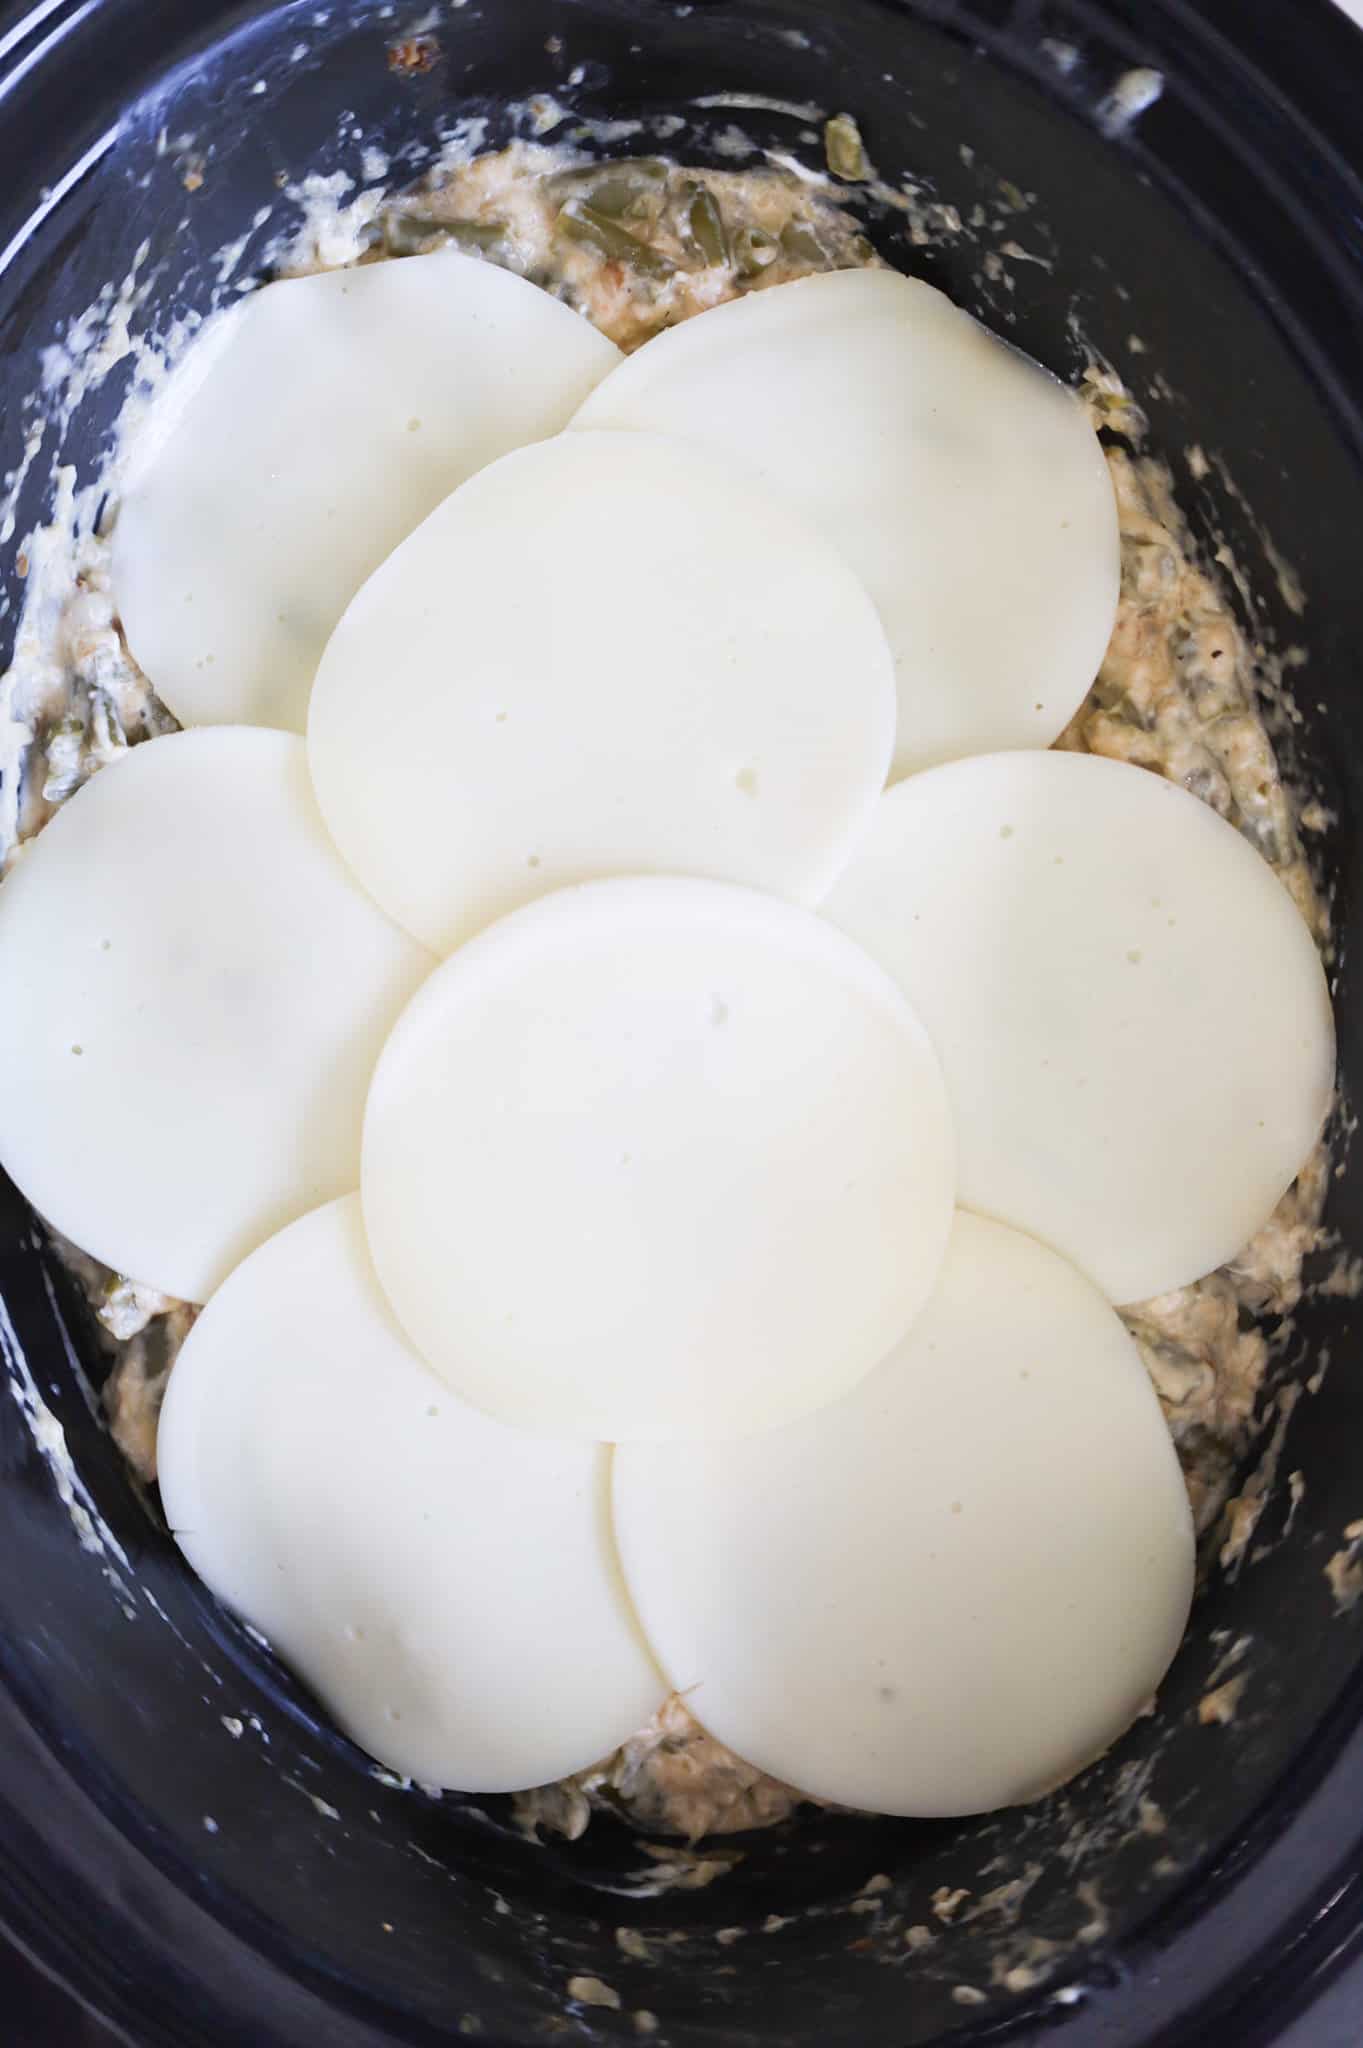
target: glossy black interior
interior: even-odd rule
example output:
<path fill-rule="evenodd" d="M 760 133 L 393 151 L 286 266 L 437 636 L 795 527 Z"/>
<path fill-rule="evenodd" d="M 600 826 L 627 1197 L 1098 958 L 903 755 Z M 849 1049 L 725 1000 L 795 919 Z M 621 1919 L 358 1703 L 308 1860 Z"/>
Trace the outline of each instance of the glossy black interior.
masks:
<path fill-rule="evenodd" d="M 1323 1297 L 1297 1319 L 1284 1369 L 1305 1375 L 1329 1352 L 1323 1389 L 1299 1405 L 1282 1463 L 1307 1477 L 1291 1532 L 1276 1498 L 1259 1531 L 1265 1554 L 1231 1581 L 1214 1569 L 1158 1713 L 1068 1791 L 1025 1813 L 951 1826 L 807 1818 L 740 1844 L 743 1859 L 706 1889 L 657 1892 L 646 1847 L 611 1821 L 574 1847 L 522 1841 L 499 1800 L 438 1799 L 384 1782 L 190 1577 L 102 1431 L 89 1391 L 104 1368 L 85 1314 L 23 1205 L 6 1184 L 0 1213 L 0 1919 L 140 2044 L 618 2041 L 885 2048 L 1030 2037 L 1041 2026 L 1084 2044 L 1259 2040 L 1359 1936 L 1358 1849 L 1363 1839 L 1363 1607 L 1339 1617 L 1322 1569 L 1363 1507 L 1363 1372 L 1353 1303 Z M 1325 846 L 1336 898 L 1341 1059 L 1355 1100 L 1363 1077 L 1363 994 L 1356 988 L 1363 657 L 1363 191 L 1356 176 L 1363 40 L 1320 0 L 1234 4 L 838 0 L 479 0 L 435 10 L 436 61 L 413 74 L 393 70 L 387 48 L 419 9 L 50 0 L 0 16 L 0 473 L 16 466 L 39 350 L 148 244 L 146 320 L 211 302 L 214 251 L 270 206 L 259 248 L 288 210 L 280 183 L 318 166 L 362 177 L 361 142 L 417 150 L 470 110 L 509 133 L 508 103 L 545 88 L 586 116 L 684 115 L 673 152 L 705 159 L 734 120 L 763 142 L 815 158 L 798 116 L 693 104 L 722 90 L 855 111 L 879 169 L 968 214 L 1006 178 L 1036 198 L 1010 232 L 1047 261 L 1012 265 L 1013 290 L 989 282 L 980 261 L 997 227 L 921 248 L 894 214 L 868 220 L 882 252 L 952 293 L 1063 374 L 1079 369 L 1083 337 L 1132 381 L 1206 543 L 1227 541 L 1250 572 L 1260 609 L 1245 622 L 1265 643 L 1306 648 L 1292 754 L 1337 819 Z M 83 1546 L 31 1425 L 35 1393 L 60 1425 L 98 1523 Z M 1250 1635 L 1244 1709 L 1229 1727 L 1202 1726 L 1196 1708 L 1227 1639 Z M 1164 95 L 1126 131 L 1112 132 L 1110 89 L 1135 64 L 1164 71 Z M 116 379 L 71 423 L 66 451 L 93 460 L 120 396 Z M 1223 453 L 1253 514 L 1185 464 L 1190 441 Z M 1359 1181 L 1336 1185 L 1330 1217 L 1344 1244 L 1363 1251 Z M 1263 535 L 1294 564 L 1309 600 L 1300 618 L 1281 601 Z M 575 1976 L 612 1986 L 620 2010 L 573 2000 Z M 18 533 L 42 514 L 43 462 L 21 504 Z M 949 1926 L 932 1910 L 940 1887 L 972 1894 Z M 1165 1832 L 1135 1826 L 1138 1794 L 1158 1802 Z M 202 188 L 184 189 L 189 154 L 204 158 Z M 918 1923 L 935 1933 L 922 1953 L 903 1938 Z"/>

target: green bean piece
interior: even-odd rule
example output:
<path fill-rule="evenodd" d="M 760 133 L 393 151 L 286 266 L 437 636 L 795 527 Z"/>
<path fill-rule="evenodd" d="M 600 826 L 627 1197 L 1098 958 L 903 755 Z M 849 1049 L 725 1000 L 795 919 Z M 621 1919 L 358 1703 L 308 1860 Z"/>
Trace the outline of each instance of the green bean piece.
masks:
<path fill-rule="evenodd" d="M 445 236 L 449 230 L 446 223 L 415 212 L 398 211 L 385 214 L 383 218 L 383 245 L 388 256 L 399 257 L 421 253 L 436 236 Z"/>
<path fill-rule="evenodd" d="M 656 219 L 661 208 L 671 167 L 660 159 L 638 158 L 606 166 L 594 164 L 576 166 L 553 175 L 546 181 L 550 190 L 567 198 L 578 198 L 602 213 L 616 219 L 626 216 Z"/>
<path fill-rule="evenodd" d="M 1119 684 L 1100 673 L 1091 690 L 1092 701 L 1102 711 L 1139 730 L 1152 730 L 1155 722 L 1153 714 L 1142 711 Z"/>
<path fill-rule="evenodd" d="M 673 167 L 664 159 L 647 157 L 617 159 L 607 163 L 589 163 L 576 165 L 553 174 L 548 182 L 556 189 L 579 194 L 584 187 L 603 177 L 628 176 L 639 186 L 646 185 L 657 186 L 666 184 Z"/>
<path fill-rule="evenodd" d="M 646 217 L 649 209 L 649 189 L 641 186 L 625 174 L 604 178 L 581 196 L 598 212 L 614 219 Z"/>
<path fill-rule="evenodd" d="M 727 265 L 730 260 L 729 238 L 722 213 L 711 191 L 704 185 L 697 184 L 689 188 L 691 194 L 686 216 L 689 239 L 707 266 Z"/>
<path fill-rule="evenodd" d="M 843 113 L 833 117 L 826 123 L 824 132 L 826 161 L 829 171 L 838 178 L 850 182 L 865 181 L 870 175 L 870 167 L 858 125 L 851 115 Z"/>
<path fill-rule="evenodd" d="M 445 231 L 460 247 L 485 252 L 497 247 L 505 240 L 507 231 L 506 222 L 499 220 L 476 220 L 458 219 L 445 222 Z"/>
<path fill-rule="evenodd" d="M 616 166 L 583 196 L 596 210 L 618 218 L 625 217 L 647 222 L 650 227 L 656 224 L 665 200 L 670 166 L 658 159 L 634 159 Z"/>
<path fill-rule="evenodd" d="M 584 200 L 570 199 L 560 211 L 555 226 L 556 231 L 568 239 L 595 248 L 606 258 L 624 262 L 642 276 L 663 280 L 675 274 L 675 266 L 667 257 L 632 234 L 616 220 L 600 212 Z"/>
<path fill-rule="evenodd" d="M 831 260 L 828 252 L 811 223 L 793 217 L 782 228 L 780 238 L 782 251 L 791 262 L 826 268 Z"/>
<path fill-rule="evenodd" d="M 757 276 L 774 262 L 779 252 L 779 246 L 775 238 L 763 228 L 753 225 L 740 230 L 734 241 L 734 261 L 741 276 L 750 279 Z"/>
<path fill-rule="evenodd" d="M 486 252 L 498 246 L 506 237 L 506 222 L 498 220 L 442 219 L 413 212 L 404 212 L 385 214 L 383 226 L 384 247 L 390 256 L 407 256 L 425 252 L 436 238 L 454 241 L 458 246 L 473 251 Z"/>

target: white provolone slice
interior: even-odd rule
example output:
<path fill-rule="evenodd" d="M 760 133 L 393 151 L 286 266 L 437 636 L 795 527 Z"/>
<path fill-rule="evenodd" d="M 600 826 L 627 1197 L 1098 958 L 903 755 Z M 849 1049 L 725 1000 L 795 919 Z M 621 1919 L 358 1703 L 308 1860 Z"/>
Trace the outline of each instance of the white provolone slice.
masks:
<path fill-rule="evenodd" d="M 559 886 L 619 874 L 679 873 L 735 881 L 811 902 L 828 889 L 866 826 L 890 764 L 896 710 L 891 659 L 874 607 L 838 553 L 771 495 L 707 454 L 657 436 L 573 435 L 510 456 L 457 491 L 374 575 L 344 616 L 319 669 L 309 720 L 310 761 L 320 805 L 343 852 L 382 905 L 425 943 L 444 953 L 499 916 Z"/>
<path fill-rule="evenodd" d="M 113 587 L 132 652 L 182 724 L 251 723 L 302 731 L 315 666 L 334 623 L 367 575 L 464 478 L 512 448 L 555 433 L 619 355 L 612 343 L 549 294 L 489 262 L 449 252 L 273 283 L 250 295 L 191 348 L 134 443 L 114 540 Z M 372 692 L 386 698 L 388 679 L 382 665 L 369 679 Z"/>
<path fill-rule="evenodd" d="M 879 605 L 896 664 L 899 700 L 896 776 L 945 759 L 1001 747 L 1044 747 L 1061 732 L 1094 680 L 1114 622 L 1120 575 L 1116 505 L 1101 447 L 1076 397 L 1032 360 L 1004 344 L 932 287 L 889 270 L 852 270 L 795 281 L 714 308 L 649 342 L 605 377 L 573 422 L 575 428 L 652 429 L 678 435 L 742 460 L 840 547 Z"/>
<path fill-rule="evenodd" d="M 666 1674 L 704 1728 L 753 1764 L 813 1796 L 863 1809 L 928 1817 L 971 1813 L 1030 1799 L 1107 1749 L 1147 1703 L 1177 1649 L 1189 1610 L 1195 1560 L 1190 1512 L 1174 1448 L 1135 1346 L 1113 1310 L 1072 1266 L 1021 1233 L 960 1213 L 937 1291 L 907 1338 L 850 1396 L 818 1416 L 749 1442 L 626 1446 L 615 1452 L 614 1511 L 621 1560 L 642 1626 Z"/>
<path fill-rule="evenodd" d="M 424 1782 L 481 1793 L 528 1789 L 590 1766 L 650 1719 L 667 1691 L 640 1637 L 619 1577 L 610 1532 L 606 1449 L 514 1433 L 461 1401 L 414 1355 L 390 1317 L 366 1252 L 358 1198 L 350 1196 L 304 1217 L 260 1248 L 228 1279 L 196 1324 L 177 1359 L 158 1429 L 158 1475 L 167 1518 L 187 1559 L 217 1595 L 268 1637 L 354 1739 L 388 1767 Z"/>
<path fill-rule="evenodd" d="M 941 1058 L 959 1130 L 961 1202 L 1039 1236 L 1069 1257 L 1116 1302 L 1134 1302 L 1194 1280 L 1231 1258 L 1266 1220 L 1312 1149 L 1328 1110 L 1334 1081 L 1334 1034 L 1325 974 L 1308 930 L 1279 879 L 1239 833 L 1179 786 L 1127 764 L 1067 753 L 1015 753 L 950 764 L 913 779 L 884 796 L 871 838 L 825 903 L 825 913 L 885 964 L 924 1019 Z"/>
<path fill-rule="evenodd" d="M 411 1341 L 467 1399 L 523 1427 L 610 1439 L 694 1436 L 764 1427 L 838 1397 L 886 1354 L 922 1307 L 939 1271 L 954 1201 L 953 1144 L 938 1065 L 925 1033 L 892 981 L 860 950 L 811 913 L 733 886 L 663 877 L 588 884 L 515 912 L 449 959 L 410 1005 L 380 1059 L 366 1114 L 361 1191 L 377 1272 Z"/>
<path fill-rule="evenodd" d="M 85 1251 L 125 1275 L 188 1301 L 203 1301 L 247 1251 L 297 1215 L 357 1185 L 363 1105 L 374 1062 L 395 1019 L 434 961 L 376 908 L 340 862 L 315 810 L 301 738 L 260 730 L 224 728 L 152 739 L 101 771 L 58 812 L 0 889 L 0 957 L 5 963 L 5 999 L 0 1005 L 0 1160 L 34 1206 Z"/>

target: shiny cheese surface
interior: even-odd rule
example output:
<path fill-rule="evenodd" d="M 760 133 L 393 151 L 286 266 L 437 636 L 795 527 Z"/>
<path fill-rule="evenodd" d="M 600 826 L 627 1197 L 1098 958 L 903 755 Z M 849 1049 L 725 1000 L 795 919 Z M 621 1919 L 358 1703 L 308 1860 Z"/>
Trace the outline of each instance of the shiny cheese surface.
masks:
<path fill-rule="evenodd" d="M 666 332 L 622 362 L 585 401 L 573 428 L 662 431 L 741 460 L 841 550 L 879 606 L 895 662 L 899 704 L 895 776 L 980 750 L 1048 745 L 1063 730 L 1094 679 L 1114 623 L 1119 583 L 1117 510 L 1101 446 L 1074 393 L 921 281 L 879 268 L 822 274 L 747 295 Z"/>
<path fill-rule="evenodd" d="M 1159 1406 L 1133 1341 L 1107 1302 L 1065 1261 L 1019 1232 L 961 1213 L 936 1293 L 905 1341 L 843 1401 L 806 1420 L 747 1443 L 628 1445 L 615 1452 L 614 1505 L 621 1560 L 642 1624 L 666 1675 L 710 1734 L 774 1776 L 834 1803 L 927 1818 L 979 1812 L 1036 1796 L 1108 1748 L 1146 1704 L 1174 1655 L 1186 1621 L 1193 1585 L 1193 1530 L 1181 1473 Z"/>
<path fill-rule="evenodd" d="M 121 1274 L 182 1299 L 201 1303 L 250 1249 L 297 1215 L 357 1185 L 363 1105 L 374 1063 L 395 1019 L 435 961 L 380 912 L 341 863 L 315 809 L 300 737 L 262 730 L 226 728 L 154 738 L 102 770 L 55 815 L 0 890 L 0 951 L 7 990 L 0 1012 L 0 1160 L 36 1207 L 84 1250 Z"/>
<path fill-rule="evenodd" d="M 114 539 L 114 589 L 132 652 L 181 724 L 249 723 L 302 731 L 315 667 L 332 627 L 364 579 L 462 479 L 509 450 L 557 432 L 596 381 L 621 357 L 611 342 L 549 294 L 492 263 L 446 252 L 270 283 L 221 317 L 187 356 L 154 406 L 133 448 Z"/>
<path fill-rule="evenodd" d="M 463 1395 L 511 1424 L 607 1439 L 701 1436 L 761 1428 L 834 1399 L 883 1358 L 924 1304 L 941 1265 L 954 1199 L 954 1146 L 938 1064 L 921 1025 L 890 979 L 864 953 L 814 915 L 753 892 L 696 880 L 638 879 L 583 885 L 513 913 L 443 964 L 404 1014 L 380 1059 L 366 1113 L 361 1187 L 377 1273 L 412 1343 Z"/>
<path fill-rule="evenodd" d="M 637 1632 L 617 1571 L 609 1525 L 607 1451 L 510 1432 L 460 1401 L 413 1355 L 392 1320 L 368 1262 L 358 1201 L 353 1195 L 308 1215 L 265 1244 L 233 1274 L 196 1323 L 176 1365 L 158 1429 L 159 1483 L 169 1523 L 186 1557 L 211 1588 L 273 1643 L 356 1741 L 391 1769 L 426 1783 L 484 1792 L 527 1789 L 591 1765 L 652 1716 L 667 1690 Z"/>
<path fill-rule="evenodd" d="M 1324 970 L 1309 931 L 1279 879 L 1240 834 L 1178 785 L 1129 765 L 1071 753 L 1012 753 L 951 764 L 912 779 L 884 796 L 872 834 L 829 897 L 824 913 L 880 960 L 917 1008 L 938 1048 L 959 1129 L 961 1202 L 1039 1236 L 1075 1262 L 1117 1303 L 1133 1303 L 1192 1281 L 1232 1258 L 1265 1222 L 1315 1144 L 1331 1101 L 1335 1068 L 1333 1021 Z"/>
<path fill-rule="evenodd" d="M 498 917 L 560 886 L 616 875 L 686 874 L 747 884 L 810 903 L 825 892 L 864 833 L 890 764 L 896 706 L 890 654 L 872 603 L 836 551 L 775 497 L 714 456 L 659 437 L 575 434 L 509 456 L 451 496 L 370 580 L 343 617 L 320 665 L 307 736 L 320 807 L 348 861 L 389 913 L 429 946 L 446 953 Z"/>

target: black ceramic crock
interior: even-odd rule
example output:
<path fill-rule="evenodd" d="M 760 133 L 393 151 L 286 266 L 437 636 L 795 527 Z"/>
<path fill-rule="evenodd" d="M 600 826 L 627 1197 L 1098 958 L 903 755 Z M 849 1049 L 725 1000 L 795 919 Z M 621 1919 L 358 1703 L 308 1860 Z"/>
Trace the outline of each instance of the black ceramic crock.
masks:
<path fill-rule="evenodd" d="M 648 1847 L 610 1820 L 575 1847 L 521 1840 L 500 1800 L 439 1799 L 380 1780 L 260 1647 L 216 1609 L 132 1486 L 97 1417 L 101 1356 L 85 1313 L 20 1198 L 0 1189 L 0 1922 L 77 1996 L 143 2048 L 656 2040 L 666 2048 L 900 2048 L 1060 2037 L 1066 2048 L 1269 2042 L 1363 1941 L 1363 1605 L 1340 1614 L 1323 1569 L 1363 1510 L 1363 1359 L 1348 1298 L 1321 1296 L 1296 1319 L 1284 1361 L 1303 1380 L 1329 1355 L 1323 1387 L 1297 1406 L 1281 1464 L 1306 1478 L 1294 1519 L 1275 1495 L 1243 1570 L 1213 1570 L 1158 1711 L 1067 1792 L 1028 1812 L 949 1826 L 805 1817 L 758 1838 L 707 1888 L 659 1890 Z M 1016 236 L 1048 260 L 1013 263 L 1007 288 L 981 262 L 993 228 L 917 247 L 904 217 L 872 220 L 883 253 L 944 287 L 1064 375 L 1079 368 L 1081 336 L 1132 381 L 1204 542 L 1229 544 L 1257 592 L 1256 635 L 1305 650 L 1290 754 L 1334 815 L 1324 854 L 1335 885 L 1341 1060 L 1355 1100 L 1363 1089 L 1363 992 L 1355 986 L 1363 713 L 1363 38 L 1321 0 L 487 0 L 418 8 L 171 0 L 46 0 L 0 10 L 0 474 L 16 468 L 41 349 L 148 245 L 146 321 L 211 299 L 214 252 L 268 206 L 278 227 L 289 180 L 314 167 L 366 177 L 362 145 L 421 146 L 469 111 L 507 134 L 506 104 L 543 89 L 587 117 L 681 116 L 674 153 L 713 159 L 725 126 L 807 156 L 799 114 L 698 107 L 720 92 L 854 111 L 884 177 L 910 176 L 965 219 L 1005 178 L 1036 198 Z M 1227 1646 L 1244 1636 L 1245 1697 L 1230 1725 L 1204 1724 L 1197 1706 Z M 90 462 L 118 397 L 117 377 L 70 424 L 66 449 Z M 1363 1250 L 1359 1181 L 1336 1183 L 1329 1216 L 1345 1247 Z M 1135 67 L 1161 73 L 1161 94 L 1132 120 L 1115 84 Z M 1243 501 L 1187 467 L 1192 442 L 1225 456 Z M 1296 568 L 1307 602 L 1299 615 L 1281 594 L 1264 537 Z M 19 534 L 43 514 L 44 459 L 20 503 Z M 419 29 L 419 61 L 395 63 L 391 45 Z"/>

